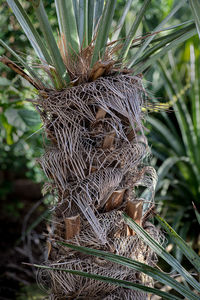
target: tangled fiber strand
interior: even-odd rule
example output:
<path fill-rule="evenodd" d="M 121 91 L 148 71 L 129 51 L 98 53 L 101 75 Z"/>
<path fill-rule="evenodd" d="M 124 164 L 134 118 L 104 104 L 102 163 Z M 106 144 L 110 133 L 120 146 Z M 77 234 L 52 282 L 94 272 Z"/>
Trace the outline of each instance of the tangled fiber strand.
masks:
<path fill-rule="evenodd" d="M 64 295 L 68 295 L 75 299 L 121 299 L 142 299 L 146 299 L 146 295 L 144 293 L 128 290 L 114 286 L 104 282 L 98 281 L 88 278 L 84 278 L 79 276 L 75 276 L 71 274 L 67 274 L 62 271 L 57 270 L 53 270 L 48 273 L 51 279 L 46 278 L 47 284 L 50 280 L 56 283 L 52 285 L 51 299 L 55 299 L 59 294 L 59 299 L 64 299 Z M 63 257 L 61 254 L 59 261 L 50 264 L 51 267 L 59 269 L 71 269 L 110 277 L 130 281 L 136 283 L 142 282 L 149 286 L 153 286 L 153 282 L 148 276 L 140 274 L 139 272 L 98 258 L 85 256 L 80 257 L 75 251 L 70 251 L 66 253 L 65 248 L 61 246 L 63 253 Z M 144 262 L 149 265 L 153 265 L 153 253 L 135 234 L 135 236 L 110 239 L 111 244 L 113 240 L 115 244 L 107 246 L 108 247 L 103 249 L 108 251 L 114 249 L 117 254 L 129 257 Z M 112 212 L 109 217 L 104 215 L 102 218 L 105 222 L 104 226 L 109 226 L 107 220 L 113 222 L 112 226 L 107 228 L 112 228 L 112 230 L 108 230 L 107 234 L 112 236 L 112 231 L 115 232 L 122 226 L 115 228 L 114 223 L 112 218 L 115 213 L 119 219 L 120 212 Z M 85 240 L 84 245 L 90 247 L 95 246 L 90 243 L 91 239 L 84 239 L 84 234 L 88 231 L 85 227 L 85 232 L 70 242 L 73 244 L 77 244 L 81 243 Z M 144 229 L 158 241 L 160 241 L 159 232 L 149 223 Z M 45 280 L 43 279 L 41 273 L 40 280 L 45 286 Z M 90 232 L 88 232 L 88 237 L 90 237 Z M 156 258 L 154 258 L 154 263 L 156 262 Z M 121 224 L 123 221 L 121 218 Z"/>
<path fill-rule="evenodd" d="M 59 295 L 59 299 L 63 299 L 66 294 L 77 299 L 119 299 L 121 294 L 121 299 L 146 299 L 146 295 L 144 293 L 123 289 L 107 283 L 69 274 L 64 273 L 63 271 L 59 271 L 58 269 L 71 269 L 79 271 L 83 271 L 96 274 L 129 281 L 136 283 L 142 282 L 149 286 L 153 286 L 153 282 L 148 276 L 140 274 L 139 272 L 95 257 L 81 256 L 81 258 L 77 252 L 69 250 L 67 254 L 65 248 L 61 246 L 63 255 L 60 254 L 60 259 L 49 264 L 52 267 L 58 270 L 49 271 L 48 276 L 51 278 L 42 278 L 42 274 L 40 274 L 40 283 L 42 282 L 44 286 L 48 284 L 49 281 L 54 282 L 51 293 L 52 299 L 56 299 Z M 108 251 L 113 249 L 117 254 L 129 257 L 144 262 L 149 265 L 153 265 L 153 253 L 137 236 L 113 238 L 113 234 L 115 232 L 122 226 L 114 228 L 113 215 L 117 216 L 119 222 L 124 225 L 123 220 L 119 220 L 120 212 L 111 212 L 109 217 L 104 215 L 102 218 L 104 226 L 108 226 L 108 236 L 112 236 L 110 240 L 111 244 L 114 240 L 114 244 L 103 248 Z M 83 233 L 72 240 L 71 241 L 72 244 L 78 244 L 81 242 L 85 241 L 84 245 L 90 247 L 95 246 L 90 243 L 91 239 L 85 239 L 84 236 L 87 233 L 90 238 L 90 232 L 86 233 L 88 228 L 85 228 Z M 160 236 L 158 231 L 150 223 L 145 226 L 145 230 L 158 241 L 160 241 Z M 109 227 L 109 221 L 113 223 L 111 227 Z M 154 258 L 154 263 L 156 262 L 156 258 Z M 130 298 L 134 296 L 135 298 Z M 93 237 L 95 239 L 94 234 Z"/>
<path fill-rule="evenodd" d="M 156 260 L 155 255 L 124 222 L 122 215 L 123 210 L 151 234 L 154 239 L 160 240 L 160 236 L 157 230 L 145 219 L 145 213 L 152 205 L 157 177 L 154 169 L 143 164 L 143 159 L 150 153 L 143 131 L 142 121 L 144 117 L 142 108 L 149 106 L 139 77 L 121 74 L 103 77 L 99 77 L 96 81 L 86 83 L 60 91 L 49 90 L 35 103 L 39 108 L 48 139 L 51 141 L 51 146 L 47 145 L 45 154 L 38 160 L 49 180 L 44 190 L 53 192 L 58 196 L 54 209 L 50 239 L 49 257 L 47 263 L 51 267 L 72 269 L 146 284 L 151 287 L 153 284 L 149 277 L 138 272 L 106 261 L 84 255 L 63 246 L 57 245 L 54 240 L 68 241 L 73 244 L 108 251 L 138 260 L 151 266 Z M 146 299 L 146 294 L 136 291 L 124 289 L 107 283 L 66 273 L 61 270 L 47 271 L 39 273 L 39 281 L 51 291 L 50 299 L 91 299 Z M 135 190 L 136 186 L 144 186 L 149 196 L 148 201 L 149 205 L 143 206 L 145 201 L 142 193 L 141 197 L 136 196 Z M 50 281 L 50 286 L 45 283 Z"/>

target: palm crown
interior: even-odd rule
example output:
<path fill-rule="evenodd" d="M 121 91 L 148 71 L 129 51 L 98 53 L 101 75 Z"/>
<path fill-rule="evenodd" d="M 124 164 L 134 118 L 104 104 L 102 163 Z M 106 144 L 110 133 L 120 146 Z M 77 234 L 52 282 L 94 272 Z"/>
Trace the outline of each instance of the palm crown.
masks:
<path fill-rule="evenodd" d="M 184 6 L 186 1 L 182 1 L 177 4 L 170 13 L 153 31 L 142 38 L 135 38 L 136 32 L 151 1 L 147 0 L 144 1 L 141 8 L 137 13 L 136 17 L 131 27 L 127 37 L 119 39 L 121 30 L 125 21 L 125 18 L 132 3 L 132 0 L 127 1 L 120 19 L 116 28 L 111 28 L 117 1 L 116 0 L 104 2 L 103 0 L 93 1 L 74 0 L 64 1 L 55 1 L 57 15 L 59 28 L 58 44 L 56 41 L 46 14 L 42 1 L 31 1 L 35 11 L 42 32 L 42 36 L 37 32 L 23 8 L 18 0 L 8 0 L 7 2 L 12 9 L 34 49 L 37 56 L 40 59 L 41 67 L 47 73 L 51 80 L 54 88 L 59 89 L 79 83 L 84 80 L 88 80 L 92 76 L 95 78 L 104 74 L 108 74 L 111 69 L 120 71 L 122 67 L 131 68 L 132 74 L 139 74 L 145 70 L 170 49 L 192 36 L 196 34 L 196 30 L 194 21 L 188 21 L 182 24 L 170 27 L 164 29 L 164 27 L 181 7 Z M 29 73 L 30 81 L 39 89 L 44 88 L 45 83 L 37 72 L 30 66 L 15 52 L 11 49 L 1 40 L 0 44 L 11 53 L 24 69 Z M 136 44 L 137 46 L 133 56 L 131 55 L 132 49 Z M 157 38 L 157 34 L 162 31 L 165 33 L 161 37 Z M 9 64 L 8 60 L 1 58 L 2 62 Z"/>

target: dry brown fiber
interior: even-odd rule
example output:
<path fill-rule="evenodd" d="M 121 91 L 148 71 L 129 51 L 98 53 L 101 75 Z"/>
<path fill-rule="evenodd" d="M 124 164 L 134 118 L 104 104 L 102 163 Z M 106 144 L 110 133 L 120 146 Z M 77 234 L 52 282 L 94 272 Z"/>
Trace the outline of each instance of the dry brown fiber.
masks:
<path fill-rule="evenodd" d="M 69 236 L 68 242 L 79 245 L 107 251 L 135 259 L 153 266 L 157 259 L 154 254 L 123 221 L 122 212 L 126 211 L 129 215 L 148 231 L 154 239 L 160 241 L 160 235 L 157 229 L 144 218 L 145 213 L 153 204 L 154 193 L 157 177 L 154 169 L 144 164 L 144 159 L 150 153 L 146 139 L 144 135 L 143 121 L 145 117 L 142 108 L 152 104 L 148 102 L 140 77 L 123 74 L 113 75 L 101 77 L 94 81 L 59 91 L 51 90 L 45 92 L 45 96 L 38 99 L 35 104 L 39 108 L 49 142 L 47 143 L 45 154 L 38 160 L 50 182 L 45 186 L 46 191 L 50 190 L 55 196 L 56 200 L 53 210 L 52 231 L 49 236 L 50 246 L 48 259 L 46 263 L 50 266 L 84 271 L 145 284 L 152 287 L 153 283 L 149 277 L 124 267 L 78 253 L 78 252 L 59 246 L 53 241 L 58 240 L 66 241 Z M 41 271 L 39 275 L 39 281 L 49 289 L 50 299 L 118 299 L 146 299 L 147 294 L 118 287 L 107 283 L 84 278 L 59 271 Z M 147 202 L 138 195 L 137 186 L 142 186 L 148 189 L 151 196 Z"/>

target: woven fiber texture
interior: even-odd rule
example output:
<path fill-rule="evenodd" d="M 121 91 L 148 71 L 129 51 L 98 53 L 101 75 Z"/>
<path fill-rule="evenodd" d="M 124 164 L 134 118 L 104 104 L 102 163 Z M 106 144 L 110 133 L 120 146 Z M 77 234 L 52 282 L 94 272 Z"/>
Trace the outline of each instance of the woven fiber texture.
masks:
<path fill-rule="evenodd" d="M 58 270 L 62 268 L 83 271 L 153 286 L 152 280 L 147 276 L 138 272 L 104 260 L 82 254 L 55 243 L 55 241 L 67 241 L 72 244 L 108 251 L 152 265 L 157 261 L 154 254 L 125 223 L 122 215 L 124 211 L 146 230 L 150 233 L 153 238 L 160 241 L 160 234 L 154 226 L 148 222 L 146 217 L 153 204 L 154 192 L 157 178 L 155 170 L 144 163 L 144 159 L 148 156 L 150 152 L 144 133 L 143 120 L 145 116 L 143 110 L 149 106 L 141 81 L 141 77 L 120 74 L 106 77 L 101 77 L 95 81 L 83 84 L 60 91 L 49 90 L 35 103 L 41 114 L 47 137 L 49 141 L 45 147 L 45 154 L 38 160 L 49 180 L 43 190 L 54 194 L 55 199 L 51 229 L 49 236 L 49 247 L 47 265 L 58 269 L 57 271 L 45 270 L 39 272 L 38 281 L 50 291 L 50 299 L 146 299 L 147 295 L 141 292 L 126 289 L 103 282 L 70 274 Z M 148 193 L 148 201 L 142 197 L 141 193 L 145 188 Z"/>

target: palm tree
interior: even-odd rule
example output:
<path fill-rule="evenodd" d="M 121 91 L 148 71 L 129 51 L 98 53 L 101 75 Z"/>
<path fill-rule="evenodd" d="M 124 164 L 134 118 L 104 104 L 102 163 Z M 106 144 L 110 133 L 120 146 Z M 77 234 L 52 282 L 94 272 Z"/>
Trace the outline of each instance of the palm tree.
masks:
<path fill-rule="evenodd" d="M 146 299 L 146 293 L 115 286 L 109 283 L 79 276 L 60 271 L 63 267 L 77 271 L 82 271 L 145 284 L 151 287 L 153 283 L 150 277 L 111 262 L 81 254 L 75 250 L 64 247 L 55 241 L 67 241 L 73 244 L 105 251 L 136 259 L 149 265 L 154 264 L 156 259 L 153 251 L 140 240 L 134 230 L 125 223 L 122 214 L 124 212 L 146 230 L 158 242 L 161 236 L 158 231 L 148 220 L 149 214 L 153 206 L 154 191 L 156 183 L 156 171 L 143 161 L 149 152 L 148 144 L 144 134 L 143 120 L 148 109 L 154 109 L 155 105 L 150 101 L 142 82 L 142 73 L 170 49 L 197 33 L 194 21 L 167 28 L 170 33 L 158 38 L 156 36 L 175 13 L 184 5 L 185 1 L 178 3 L 164 20 L 153 31 L 140 38 L 135 38 L 140 23 L 151 1 L 145 0 L 136 15 L 127 37 L 119 36 L 126 16 L 133 0 L 127 1 L 117 27 L 111 28 L 117 1 L 89 0 L 71 0 L 55 1 L 59 27 L 58 43 L 55 39 L 41 0 L 31 1 L 40 24 L 42 36 L 37 32 L 18 0 L 7 0 L 38 56 L 41 71 L 37 71 L 0 40 L 1 45 L 13 55 L 19 64 L 15 63 L 6 57 L 1 57 L 1 62 L 7 65 L 29 81 L 38 92 L 38 99 L 31 100 L 41 115 L 48 141 L 45 146 L 45 154 L 38 160 L 49 180 L 43 191 L 53 193 L 55 200 L 53 211 L 51 231 L 48 242 L 48 258 L 46 265 L 56 267 L 57 271 L 46 270 L 40 274 L 40 281 L 47 283 L 50 293 L 50 299 L 113 299 Z M 139 194 L 138 185 L 146 188 L 143 194 Z"/>

